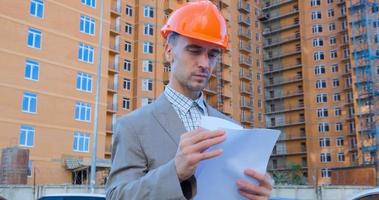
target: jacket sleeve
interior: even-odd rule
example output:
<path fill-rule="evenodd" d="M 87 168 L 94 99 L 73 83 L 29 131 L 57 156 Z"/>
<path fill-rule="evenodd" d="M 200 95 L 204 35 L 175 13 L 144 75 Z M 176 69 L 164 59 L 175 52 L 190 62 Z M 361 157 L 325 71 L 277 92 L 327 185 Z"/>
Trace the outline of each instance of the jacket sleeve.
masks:
<path fill-rule="evenodd" d="M 131 122 L 124 118 L 118 119 L 116 130 L 113 141 L 112 158 L 112 167 L 107 182 L 106 195 L 108 200 L 148 200 L 152 199 L 156 200 L 160 199 L 164 200 L 173 199 L 186 199 L 183 192 L 187 191 L 182 189 L 183 186 L 188 187 L 186 183 L 180 183 L 176 173 L 175 163 L 173 159 L 157 168 L 150 170 L 148 168 L 148 160 L 142 148 L 140 139 L 135 131 Z"/>

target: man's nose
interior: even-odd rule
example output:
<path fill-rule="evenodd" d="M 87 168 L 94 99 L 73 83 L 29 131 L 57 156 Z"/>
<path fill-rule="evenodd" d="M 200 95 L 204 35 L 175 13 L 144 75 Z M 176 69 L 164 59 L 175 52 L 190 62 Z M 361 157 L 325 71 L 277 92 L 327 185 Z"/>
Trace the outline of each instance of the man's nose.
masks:
<path fill-rule="evenodd" d="M 207 53 L 203 53 L 200 57 L 198 62 L 199 66 L 204 67 L 202 68 L 208 69 L 210 65 L 209 61 L 210 63 L 210 61 L 209 57 Z"/>

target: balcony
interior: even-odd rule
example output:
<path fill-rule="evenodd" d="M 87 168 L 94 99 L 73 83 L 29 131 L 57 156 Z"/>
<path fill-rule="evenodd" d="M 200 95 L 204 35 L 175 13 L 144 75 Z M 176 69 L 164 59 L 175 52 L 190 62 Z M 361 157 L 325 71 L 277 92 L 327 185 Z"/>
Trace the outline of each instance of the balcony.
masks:
<path fill-rule="evenodd" d="M 302 81 L 303 79 L 304 78 L 300 75 L 297 75 L 291 78 L 283 79 L 278 79 L 274 81 L 271 81 L 265 82 L 265 88 L 279 86 L 292 83 Z"/>
<path fill-rule="evenodd" d="M 245 29 L 245 30 L 241 28 L 239 28 L 238 35 L 239 36 L 246 39 L 251 40 L 252 38 L 252 34 L 250 30 Z"/>
<path fill-rule="evenodd" d="M 241 98 L 240 103 L 240 107 L 246 109 L 253 109 L 253 102 L 250 100 L 245 99 L 247 98 Z"/>
<path fill-rule="evenodd" d="M 294 170 L 291 167 L 293 166 L 285 164 L 273 166 L 272 164 L 269 164 L 267 168 L 268 171 L 287 171 Z M 308 164 L 302 164 L 301 167 L 304 171 L 305 170 L 308 168 L 307 165 Z"/>
<path fill-rule="evenodd" d="M 217 87 L 215 85 L 211 85 L 209 83 L 206 87 L 205 89 L 204 87 L 204 91 L 209 94 L 216 95 L 217 95 Z"/>
<path fill-rule="evenodd" d="M 223 54 L 222 58 L 221 58 L 223 66 L 224 67 L 231 67 L 232 65 L 232 57 L 228 54 Z"/>
<path fill-rule="evenodd" d="M 240 57 L 239 62 L 240 65 L 243 66 L 251 67 L 252 65 L 252 59 L 248 57 Z"/>
<path fill-rule="evenodd" d="M 299 22 L 293 22 L 295 23 L 285 26 L 272 27 L 270 28 L 265 28 L 263 32 L 263 36 L 264 36 L 278 32 L 286 30 L 293 28 L 299 27 Z"/>
<path fill-rule="evenodd" d="M 106 133 L 111 134 L 113 133 L 113 126 L 111 124 L 107 124 L 106 129 Z"/>
<path fill-rule="evenodd" d="M 247 53 L 251 53 L 252 52 L 252 48 L 250 43 L 244 44 L 245 43 L 240 43 L 239 47 L 240 51 L 243 51 Z"/>
<path fill-rule="evenodd" d="M 109 48 L 110 52 L 112 52 L 116 54 L 120 53 L 119 52 L 119 48 L 120 49 L 119 45 L 115 44 L 110 44 Z"/>
<path fill-rule="evenodd" d="M 263 8 L 261 9 L 264 10 L 271 9 L 279 6 L 282 5 L 296 1 L 294 0 L 271 0 L 266 2 L 265 3 L 265 4 Z"/>
<path fill-rule="evenodd" d="M 241 123 L 250 124 L 251 124 L 255 121 L 253 121 L 253 116 L 248 114 L 248 115 L 241 114 Z"/>
<path fill-rule="evenodd" d="M 251 25 L 251 20 L 249 16 L 247 16 L 239 15 L 238 19 L 238 23 L 242 25 L 249 26 Z"/>
<path fill-rule="evenodd" d="M 229 83 L 227 82 L 231 82 L 231 70 L 225 70 L 225 68 L 222 72 L 222 79 L 223 81 Z"/>
<path fill-rule="evenodd" d="M 112 151 L 112 145 L 106 145 L 105 148 L 105 155 L 110 156 Z"/>
<path fill-rule="evenodd" d="M 370 144 L 372 145 L 362 146 L 361 148 L 362 152 L 376 152 L 378 149 L 378 145 L 376 144 Z"/>
<path fill-rule="evenodd" d="M 240 93 L 250 95 L 252 95 L 253 91 L 252 92 L 252 87 L 248 86 L 242 84 L 240 87 Z"/>
<path fill-rule="evenodd" d="M 116 113 L 117 111 L 117 106 L 111 103 L 112 104 L 108 104 L 107 107 L 107 112 L 112 113 Z"/>
<path fill-rule="evenodd" d="M 114 63 L 110 63 L 108 66 L 108 72 L 115 74 L 117 74 L 119 72 L 118 65 L 119 64 Z"/>
<path fill-rule="evenodd" d="M 273 157 L 276 156 L 290 156 L 303 155 L 307 153 L 305 147 L 300 147 L 302 148 L 297 148 L 290 151 L 283 149 L 285 150 L 276 150 L 274 149 L 271 156 Z"/>
<path fill-rule="evenodd" d="M 117 93 L 118 88 L 117 85 L 113 84 L 108 84 L 107 88 L 109 92 L 113 93 Z"/>
<path fill-rule="evenodd" d="M 282 67 L 284 66 L 271 67 L 267 67 L 269 68 L 264 69 L 264 74 L 266 74 L 280 72 L 293 69 L 300 68 L 302 67 L 302 64 L 301 63 L 299 64 L 288 66 Z"/>
<path fill-rule="evenodd" d="M 264 22 L 268 22 L 281 19 L 281 18 L 291 16 L 299 13 L 299 10 L 298 9 L 294 9 L 290 11 L 285 13 L 264 13 L 263 16 L 265 17 L 260 17 L 260 20 Z"/>
<path fill-rule="evenodd" d="M 268 107 L 265 114 L 267 115 L 274 114 L 282 113 L 286 112 L 290 112 L 295 111 L 304 110 L 304 104 L 302 103 L 297 104 L 299 105 L 292 106 L 292 105 L 276 107 L 272 108 Z"/>
<path fill-rule="evenodd" d="M 278 139 L 278 141 L 290 141 L 301 140 L 305 140 L 306 138 L 306 137 L 305 133 L 302 133 L 294 135 L 286 135 L 282 133 Z"/>
<path fill-rule="evenodd" d="M 250 4 L 244 1 L 240 0 L 239 1 L 238 6 L 238 10 L 242 12 L 249 13 L 250 13 L 251 10 L 250 5 Z"/>
<path fill-rule="evenodd" d="M 296 119 L 282 120 L 274 122 L 268 123 L 267 124 L 267 128 L 280 128 L 290 126 L 301 125 L 305 124 L 305 120 L 302 116 L 302 118 Z"/>
<path fill-rule="evenodd" d="M 300 90 L 296 91 L 291 91 L 293 92 L 288 91 L 283 94 L 271 95 L 270 96 L 266 95 L 266 97 L 265 101 L 268 101 L 281 100 L 285 98 L 289 98 L 298 96 L 302 96 L 303 94 L 303 90 Z"/>
<path fill-rule="evenodd" d="M 121 6 L 116 5 L 112 5 L 111 8 L 111 14 L 116 16 L 120 16 L 121 14 Z"/>
<path fill-rule="evenodd" d="M 110 32 L 116 35 L 119 35 L 120 33 L 120 26 L 119 25 L 111 24 L 110 27 Z"/>
<path fill-rule="evenodd" d="M 278 53 L 274 55 L 270 55 L 264 56 L 264 60 L 265 62 L 274 60 L 279 59 L 285 57 L 294 55 L 299 54 L 301 53 L 301 49 L 300 48 L 296 48 L 298 49 L 291 51 L 287 51 L 283 53 Z"/>
<path fill-rule="evenodd" d="M 248 71 L 249 70 L 240 69 L 240 79 L 242 79 L 250 81 L 252 80 L 252 74 L 250 70 Z"/>
<path fill-rule="evenodd" d="M 274 46 L 281 45 L 292 41 L 296 41 L 300 39 L 300 33 L 297 33 L 293 35 L 288 37 L 276 39 L 273 41 L 268 41 L 267 39 L 264 43 L 263 49 L 264 48 L 272 47 Z"/>

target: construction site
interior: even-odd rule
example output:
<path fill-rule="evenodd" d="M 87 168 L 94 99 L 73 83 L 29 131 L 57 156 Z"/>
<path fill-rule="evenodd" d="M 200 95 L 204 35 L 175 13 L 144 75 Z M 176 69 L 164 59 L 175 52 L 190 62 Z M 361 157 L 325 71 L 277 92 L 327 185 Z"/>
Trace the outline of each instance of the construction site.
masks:
<path fill-rule="evenodd" d="M 375 0 L 212 0 L 223 15 L 228 25 L 229 47 L 223 52 L 204 92 L 206 101 L 218 110 L 234 119 L 247 128 L 262 128 L 277 129 L 282 132 L 270 158 L 267 169 L 278 185 L 305 185 L 314 187 L 329 185 L 378 186 L 379 180 L 379 2 Z M 169 82 L 171 66 L 164 58 L 165 41 L 160 34 L 160 30 L 170 14 L 188 1 L 182 0 L 105 0 L 102 8 L 99 0 L 94 0 L 96 6 L 86 5 L 80 1 L 53 1 L 33 0 L 21 2 L 5 1 L 0 8 L 1 35 L 0 40 L 0 92 L 2 96 L 0 100 L 0 143 L 1 157 L 0 184 L 25 184 L 29 185 L 60 184 L 89 185 L 90 181 L 92 155 L 96 155 L 95 167 L 97 185 L 105 185 L 111 165 L 112 139 L 118 117 L 151 103 L 160 95 Z M 95 86 L 98 77 L 100 85 L 97 102 Z M 96 125 L 97 148 L 95 153 L 93 147 Z M 102 15 L 104 20 L 100 35 L 100 19 Z M 29 42 L 30 35 L 40 40 Z M 82 23 L 92 25 L 82 30 Z M 95 69 L 98 63 L 101 67 L 99 72 Z M 38 7 L 34 13 L 31 5 Z"/>

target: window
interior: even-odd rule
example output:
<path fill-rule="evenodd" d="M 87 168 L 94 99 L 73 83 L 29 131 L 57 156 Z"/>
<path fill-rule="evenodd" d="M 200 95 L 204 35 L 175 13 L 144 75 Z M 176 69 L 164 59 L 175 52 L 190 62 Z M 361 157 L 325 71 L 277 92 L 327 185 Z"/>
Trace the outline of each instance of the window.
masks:
<path fill-rule="evenodd" d="M 321 12 L 319 11 L 313 11 L 311 15 L 311 19 L 313 20 L 317 19 L 321 19 L 322 17 L 321 16 Z"/>
<path fill-rule="evenodd" d="M 88 133 L 76 132 L 74 134 L 73 150 L 79 152 L 89 152 L 89 140 L 90 138 Z"/>
<path fill-rule="evenodd" d="M 20 129 L 19 144 L 21 146 L 29 147 L 33 147 L 34 145 L 35 132 L 35 128 L 31 126 L 27 125 L 21 125 Z"/>
<path fill-rule="evenodd" d="M 148 6 L 144 6 L 144 17 L 148 17 L 153 18 L 154 16 L 154 9 L 152 7 Z"/>
<path fill-rule="evenodd" d="M 36 61 L 27 59 L 25 65 L 25 70 L 24 75 L 25 79 L 30 80 L 32 80 L 37 81 L 39 78 L 39 63 Z"/>
<path fill-rule="evenodd" d="M 124 67 L 123 67 L 125 71 L 131 71 L 131 61 L 126 59 L 124 59 Z"/>
<path fill-rule="evenodd" d="M 316 38 L 314 39 L 313 40 L 313 47 L 316 47 L 323 46 L 323 40 L 320 38 Z"/>
<path fill-rule="evenodd" d="M 36 48 L 40 49 L 41 47 L 41 41 L 42 37 L 41 35 L 41 31 L 37 30 L 39 29 L 29 28 L 28 32 L 28 36 L 27 41 L 28 47 L 35 48 Z"/>
<path fill-rule="evenodd" d="M 130 5 L 126 5 L 126 15 L 128 16 L 132 16 L 133 14 L 133 9 Z"/>
<path fill-rule="evenodd" d="M 329 124 L 326 122 L 322 122 L 318 124 L 318 128 L 319 132 L 328 132 L 329 130 Z"/>
<path fill-rule="evenodd" d="M 342 113 L 341 108 L 337 107 L 336 109 L 335 107 L 335 116 L 341 116 Z"/>
<path fill-rule="evenodd" d="M 319 103 L 323 103 L 327 102 L 327 94 L 317 94 L 316 98 L 316 102 Z"/>
<path fill-rule="evenodd" d="M 130 79 L 124 78 L 123 83 L 123 89 L 130 90 L 131 88 L 131 83 Z"/>
<path fill-rule="evenodd" d="M 90 35 L 94 35 L 95 33 L 95 19 L 91 17 L 85 15 L 81 15 L 80 18 L 80 32 L 85 33 Z"/>
<path fill-rule="evenodd" d="M 147 35 L 153 35 L 153 25 L 151 24 L 146 24 L 148 23 L 144 24 L 144 34 Z"/>
<path fill-rule="evenodd" d="M 328 17 L 334 17 L 334 9 L 329 9 L 328 12 Z"/>
<path fill-rule="evenodd" d="M 126 41 L 125 40 L 125 45 L 124 50 L 127 52 L 131 52 L 132 51 L 132 47 L 130 42 Z"/>
<path fill-rule="evenodd" d="M 333 2 L 333 0 L 327 0 L 328 5 L 329 4 L 332 4 Z"/>
<path fill-rule="evenodd" d="M 150 79 L 143 79 L 142 82 L 142 90 L 145 91 L 152 91 L 153 85 L 152 80 Z"/>
<path fill-rule="evenodd" d="M 333 93 L 333 99 L 336 103 L 337 102 L 341 100 L 340 94 L 339 93 L 335 93 L 334 95 Z"/>
<path fill-rule="evenodd" d="M 152 103 L 152 99 L 146 97 L 142 97 L 141 101 L 141 105 L 144 106 L 148 104 Z"/>
<path fill-rule="evenodd" d="M 29 92 L 24 92 L 23 96 L 22 109 L 23 112 L 34 113 L 36 113 L 37 101 L 37 94 Z"/>
<path fill-rule="evenodd" d="M 322 153 L 321 152 L 320 157 L 321 162 L 331 162 L 331 154 L 329 153 Z"/>
<path fill-rule="evenodd" d="M 321 177 L 331 177 L 331 172 L 328 168 L 325 168 L 321 169 Z"/>
<path fill-rule="evenodd" d="M 336 59 L 337 57 L 337 51 L 336 50 L 332 50 L 331 52 L 330 50 L 330 58 L 332 59 Z"/>
<path fill-rule="evenodd" d="M 333 79 L 332 84 L 334 88 L 338 87 L 339 85 L 339 80 L 337 79 Z"/>
<path fill-rule="evenodd" d="M 28 160 L 28 161 L 27 176 L 30 177 L 32 176 L 32 169 L 33 169 L 32 165 L 32 161 L 30 160 Z"/>
<path fill-rule="evenodd" d="M 87 6 L 94 8 L 96 7 L 96 0 L 81 0 L 81 3 Z"/>
<path fill-rule="evenodd" d="M 342 131 L 343 130 L 343 126 L 342 123 L 338 122 L 337 124 L 336 122 L 336 131 Z"/>
<path fill-rule="evenodd" d="M 336 28 L 335 23 L 329 23 L 328 26 L 329 31 L 334 31 Z"/>
<path fill-rule="evenodd" d="M 336 37 L 334 36 L 329 38 L 330 45 L 335 45 L 336 43 Z"/>
<path fill-rule="evenodd" d="M 144 53 L 153 53 L 153 43 L 152 42 L 144 41 L 143 50 Z"/>
<path fill-rule="evenodd" d="M 374 41 L 376 44 L 379 43 L 379 34 L 376 34 L 374 37 Z"/>
<path fill-rule="evenodd" d="M 322 51 L 318 52 L 315 52 L 314 55 L 314 60 L 316 61 L 320 60 L 324 60 L 324 52 L 320 52 Z"/>
<path fill-rule="evenodd" d="M 338 64 L 333 64 L 332 66 L 331 64 L 331 69 L 333 73 L 339 72 L 338 71 Z"/>
<path fill-rule="evenodd" d="M 85 43 L 80 43 L 79 47 L 78 56 L 79 61 L 92 64 L 94 61 L 94 48 L 92 46 L 84 44 Z"/>
<path fill-rule="evenodd" d="M 317 109 L 317 116 L 320 117 L 328 117 L 328 109 L 326 108 L 319 108 L 321 109 Z"/>
<path fill-rule="evenodd" d="M 316 67 L 315 65 L 315 73 L 316 75 L 325 74 L 325 66 L 321 65 L 317 65 Z"/>
<path fill-rule="evenodd" d="M 128 23 L 126 23 L 125 28 L 125 32 L 129 34 L 132 34 L 132 25 Z"/>
<path fill-rule="evenodd" d="M 123 109 L 130 109 L 130 99 L 125 97 L 123 97 L 123 102 L 122 103 Z"/>
<path fill-rule="evenodd" d="M 30 15 L 35 17 L 42 18 L 44 13 L 44 4 L 43 0 L 30 0 Z"/>
<path fill-rule="evenodd" d="M 326 81 L 324 80 L 317 80 L 316 83 L 316 88 L 326 88 Z"/>
<path fill-rule="evenodd" d="M 81 72 L 78 72 L 77 75 L 76 83 L 76 87 L 78 90 L 88 92 L 92 92 L 92 76 L 89 74 Z"/>
<path fill-rule="evenodd" d="M 152 72 L 153 70 L 153 64 L 151 60 L 143 60 L 142 65 L 143 63 L 143 68 L 142 66 L 143 72 Z"/>
<path fill-rule="evenodd" d="M 338 137 L 336 140 L 336 146 L 344 146 L 344 141 L 343 137 Z"/>
<path fill-rule="evenodd" d="M 319 141 L 320 147 L 329 147 L 330 145 L 330 139 L 328 138 L 320 138 Z"/>
<path fill-rule="evenodd" d="M 321 0 L 311 0 L 311 6 L 313 7 L 322 5 L 321 4 Z"/>
<path fill-rule="evenodd" d="M 312 33 L 321 33 L 322 31 L 322 25 L 316 24 L 318 25 L 313 25 L 312 28 Z"/>
<path fill-rule="evenodd" d="M 337 153 L 337 159 L 340 163 L 341 162 L 345 161 L 345 158 L 344 153 Z"/>
<path fill-rule="evenodd" d="M 91 111 L 91 107 L 90 103 L 81 102 L 77 102 L 75 106 L 75 119 L 79 121 L 83 121 L 90 122 Z"/>
<path fill-rule="evenodd" d="M 373 27 L 375 28 L 379 27 L 379 20 L 375 21 L 373 21 Z"/>

